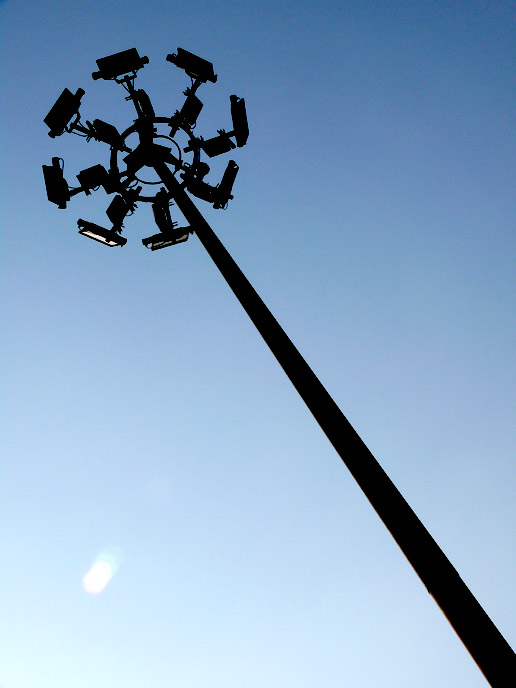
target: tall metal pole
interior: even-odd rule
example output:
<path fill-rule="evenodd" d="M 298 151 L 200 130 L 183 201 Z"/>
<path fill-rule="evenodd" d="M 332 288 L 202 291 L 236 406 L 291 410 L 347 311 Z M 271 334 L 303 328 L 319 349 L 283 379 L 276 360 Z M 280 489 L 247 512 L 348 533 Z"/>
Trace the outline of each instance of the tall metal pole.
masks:
<path fill-rule="evenodd" d="M 508 688 L 516 685 L 516 655 L 460 577 L 455 569 L 348 421 L 281 327 L 165 163 L 157 163 L 154 168 L 176 203 L 287 375 L 343 461 L 394 538 L 418 575 L 445 615 L 486 678 L 493 688 Z"/>

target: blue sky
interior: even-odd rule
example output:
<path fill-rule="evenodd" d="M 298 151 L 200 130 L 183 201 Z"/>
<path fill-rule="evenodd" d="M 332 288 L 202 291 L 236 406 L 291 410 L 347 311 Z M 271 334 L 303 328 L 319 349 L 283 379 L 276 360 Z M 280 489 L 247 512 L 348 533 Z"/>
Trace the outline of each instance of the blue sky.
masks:
<path fill-rule="evenodd" d="M 137 79 L 162 115 L 179 108 L 187 81 L 164 57 L 181 46 L 212 61 L 219 80 L 202 88 L 203 111 L 197 124 L 206 137 L 229 125 L 229 94 L 246 97 L 251 134 L 247 146 L 234 152 L 240 171 L 228 211 L 215 211 L 198 202 L 213 228 L 508 641 L 516 645 L 515 551 L 515 202 L 516 147 L 514 74 L 516 7 L 513 2 L 206 2 L 5 0 L 0 8 L 3 30 L 2 107 L 3 317 L 2 619 L 1 688 L 225 687 L 310 688 L 316 686 L 481 688 L 486 681 L 313 420 L 197 240 L 155 253 L 145 251 L 140 240 L 155 231 L 147 206 L 126 221 L 126 247 L 110 250 L 77 234 L 78 216 L 103 224 L 109 199 L 102 190 L 61 210 L 47 202 L 40 166 L 61 155 L 70 183 L 82 168 L 108 161 L 107 147 L 71 136 L 50 140 L 42 120 L 63 88 L 85 88 L 82 115 L 128 127 L 134 116 L 119 86 L 90 79 L 97 58 L 134 46 L 151 60 Z M 85 593 L 82 578 L 97 560 L 117 561 L 117 572 L 102 593 Z"/>

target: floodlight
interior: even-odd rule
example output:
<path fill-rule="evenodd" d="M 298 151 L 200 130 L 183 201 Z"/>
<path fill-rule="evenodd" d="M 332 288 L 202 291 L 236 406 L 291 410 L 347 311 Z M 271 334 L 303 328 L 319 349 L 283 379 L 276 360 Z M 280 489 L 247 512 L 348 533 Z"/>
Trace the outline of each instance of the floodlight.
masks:
<path fill-rule="evenodd" d="M 84 95 L 85 91 L 79 87 L 74 95 L 69 89 L 65 88 L 43 121 L 50 128 L 49 136 L 53 138 L 63 134 L 71 120 L 78 112 L 80 105 L 82 96 Z"/>
<path fill-rule="evenodd" d="M 248 123 L 244 98 L 240 98 L 235 95 L 230 95 L 230 105 L 233 124 L 233 131 L 232 133 L 235 137 L 238 147 L 242 147 L 246 144 L 249 134 Z"/>
<path fill-rule="evenodd" d="M 154 202 L 152 204 L 153 215 L 156 223 L 161 232 L 167 232 L 173 229 L 177 225 L 172 220 L 170 214 L 170 198 L 165 189 L 161 189 L 156 195 Z"/>
<path fill-rule="evenodd" d="M 92 135 L 97 141 L 106 143 L 116 150 L 127 151 L 131 150 L 125 146 L 122 138 L 115 126 L 96 118 L 93 123 L 87 122 L 93 132 Z"/>
<path fill-rule="evenodd" d="M 126 245 L 127 239 L 119 235 L 114 229 L 109 230 L 94 223 L 79 219 L 77 223 L 80 229 L 79 233 L 103 244 L 111 247 L 118 246 Z"/>
<path fill-rule="evenodd" d="M 145 91 L 141 89 L 134 91 L 133 100 L 139 115 L 140 116 L 148 118 L 152 120 L 156 116 L 151 102 L 149 97 Z"/>
<path fill-rule="evenodd" d="M 214 83 L 217 81 L 217 77 L 214 73 L 212 63 L 189 52 L 181 48 L 177 48 L 177 54 L 171 54 L 167 55 L 166 60 L 174 64 L 185 71 L 187 75 L 203 83 L 210 81 Z"/>
<path fill-rule="evenodd" d="M 112 223 L 114 228 L 120 229 L 127 214 L 131 211 L 131 207 L 121 195 L 116 195 L 105 212 Z"/>
<path fill-rule="evenodd" d="M 220 130 L 219 135 L 210 139 L 201 141 L 201 149 L 210 157 L 214 157 L 226 153 L 235 148 L 235 144 L 232 142 L 228 133 L 221 131 Z"/>
<path fill-rule="evenodd" d="M 189 93 L 180 112 L 177 112 L 171 119 L 171 135 L 173 136 L 176 132 L 178 127 L 182 125 L 190 127 L 194 127 L 197 119 L 203 107 L 203 103 L 197 97 L 194 93 Z"/>
<path fill-rule="evenodd" d="M 230 160 L 223 175 L 221 182 L 214 190 L 214 200 L 213 207 L 216 209 L 224 208 L 233 197 L 231 193 L 233 185 L 237 175 L 239 168 L 235 161 Z"/>
<path fill-rule="evenodd" d="M 77 177 L 82 190 L 85 191 L 86 195 L 90 195 L 90 190 L 95 189 L 101 186 L 105 189 L 106 193 L 112 193 L 115 189 L 111 178 L 107 170 L 102 165 L 97 164 L 80 172 Z"/>
<path fill-rule="evenodd" d="M 189 228 L 173 228 L 165 232 L 161 232 L 150 237 L 143 239 L 142 240 L 143 245 L 153 251 L 157 250 L 184 242 L 188 240 Z"/>
<path fill-rule="evenodd" d="M 107 80 L 132 72 L 136 72 L 149 62 L 148 57 L 140 57 L 136 48 L 133 48 L 102 58 L 96 60 L 99 71 L 92 73 L 92 77 L 95 81 L 100 78 Z"/>
<path fill-rule="evenodd" d="M 70 198 L 70 193 L 68 185 L 64 177 L 61 163 L 61 159 L 57 157 L 52 157 L 52 166 L 42 165 L 48 201 L 56 204 L 61 209 L 65 209 L 67 203 Z"/>

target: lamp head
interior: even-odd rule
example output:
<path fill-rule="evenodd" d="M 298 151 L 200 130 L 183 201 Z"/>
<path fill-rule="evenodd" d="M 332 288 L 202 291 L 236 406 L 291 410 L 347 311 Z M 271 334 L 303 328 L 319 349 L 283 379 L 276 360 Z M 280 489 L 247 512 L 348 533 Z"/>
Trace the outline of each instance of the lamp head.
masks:
<path fill-rule="evenodd" d="M 52 166 L 42 165 L 48 201 L 56 204 L 61 209 L 65 209 L 67 203 L 70 199 L 70 193 L 68 185 L 64 177 L 63 170 L 61 164 L 61 159 L 57 157 L 52 157 Z"/>
<path fill-rule="evenodd" d="M 230 105 L 233 124 L 233 134 L 235 137 L 238 147 L 242 147 L 246 144 L 249 134 L 248 123 L 244 98 L 240 98 L 235 95 L 230 95 Z"/>
<path fill-rule="evenodd" d="M 90 195 L 90 191 L 99 187 L 102 186 L 107 193 L 113 193 L 115 189 L 111 178 L 108 172 L 101 164 L 97 164 L 80 172 L 76 175 L 82 190 L 85 191 L 86 195 Z"/>
<path fill-rule="evenodd" d="M 185 71 L 188 76 L 203 83 L 209 81 L 214 83 L 218 80 L 214 72 L 212 63 L 189 52 L 179 47 L 176 54 L 171 54 L 167 55 L 166 60 L 174 64 Z"/>
<path fill-rule="evenodd" d="M 81 103 L 81 99 L 85 91 L 79 87 L 74 95 L 69 89 L 65 88 L 43 121 L 48 126 L 50 130 L 48 134 L 52 138 L 62 135 L 66 131 L 67 127 L 72 119 L 78 112 Z"/>
<path fill-rule="evenodd" d="M 221 182 L 214 190 L 213 195 L 214 199 L 213 206 L 216 209 L 224 208 L 233 197 L 232 192 L 233 185 L 237 175 L 239 168 L 235 161 L 230 160 L 223 175 Z"/>
<path fill-rule="evenodd" d="M 189 93 L 178 116 L 179 123 L 190 127 L 194 126 L 199 115 L 203 107 L 203 104 L 197 96 L 193 93 Z"/>
<path fill-rule="evenodd" d="M 131 207 L 121 195 L 116 195 L 113 199 L 106 211 L 107 216 L 112 223 L 114 228 L 119 229 L 123 226 L 123 222 L 128 213 L 131 211 Z"/>
<path fill-rule="evenodd" d="M 190 227 L 182 228 L 176 227 L 165 232 L 161 232 L 150 237 L 143 239 L 142 240 L 143 245 L 153 251 L 161 249 L 187 241 L 190 230 Z"/>
<path fill-rule="evenodd" d="M 210 157 L 214 157 L 226 153 L 235 148 L 234 142 L 233 144 L 228 133 L 221 131 L 218 136 L 202 141 L 201 146 L 202 150 Z"/>
<path fill-rule="evenodd" d="M 102 58 L 96 60 L 99 71 L 92 73 L 92 77 L 95 81 L 101 78 L 107 80 L 114 79 L 125 74 L 136 72 L 149 62 L 148 57 L 140 57 L 136 48 L 133 48 Z"/>
<path fill-rule="evenodd" d="M 118 246 L 122 246 L 127 243 L 127 239 L 121 236 L 113 229 L 109 230 L 94 223 L 80 219 L 77 222 L 79 229 L 79 233 L 89 238 L 111 247 Z"/>

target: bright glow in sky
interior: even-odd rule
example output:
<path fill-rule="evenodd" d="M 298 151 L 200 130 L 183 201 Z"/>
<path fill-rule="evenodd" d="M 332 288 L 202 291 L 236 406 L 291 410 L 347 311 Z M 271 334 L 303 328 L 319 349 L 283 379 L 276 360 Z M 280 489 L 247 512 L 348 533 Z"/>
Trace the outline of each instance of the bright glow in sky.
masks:
<path fill-rule="evenodd" d="M 106 548 L 99 556 L 90 568 L 83 578 L 83 586 L 86 592 L 93 594 L 98 594 L 104 590 L 115 574 L 121 562 L 121 554 L 118 548 Z"/>
<path fill-rule="evenodd" d="M 83 578 L 83 586 L 86 592 L 93 594 L 97 594 L 103 591 L 111 579 L 113 575 L 111 567 L 108 562 L 96 562 L 85 575 Z"/>
<path fill-rule="evenodd" d="M 3 376 L 0 580 L 2 619 L 1 688 L 163 688 L 343 688 L 486 688 L 485 680 L 283 374 L 194 235 L 181 245 L 151 254 L 140 241 L 155 232 L 150 207 L 140 208 L 125 224 L 126 247 L 112 250 L 77 234 L 78 217 L 104 225 L 109 198 L 102 189 L 60 210 L 46 201 L 41 166 L 60 155 L 71 185 L 80 170 L 109 159 L 106 145 L 72 136 L 50 139 L 42 120 L 63 89 L 85 89 L 81 113 L 126 128 L 133 120 L 132 108 L 117 85 L 91 79 L 96 59 L 134 46 L 150 60 L 137 78 L 161 116 L 170 116 L 182 103 L 188 78 L 164 58 L 180 46 L 213 62 L 219 81 L 202 86 L 198 130 L 206 139 L 230 127 L 229 95 L 245 96 L 250 126 L 249 145 L 233 152 L 240 169 L 228 211 L 215 211 L 198 201 L 209 222 L 333 397 L 509 642 L 516 644 L 515 545 L 516 343 L 516 171 L 515 2 L 278 1 L 7 0 L 0 5 L 2 32 L 2 348 Z M 101 595 L 86 595 L 80 581 L 94 561 L 107 574 L 106 543 L 118 543 L 125 563 Z M 229 155 L 213 160 L 209 180 L 218 181 Z"/>

